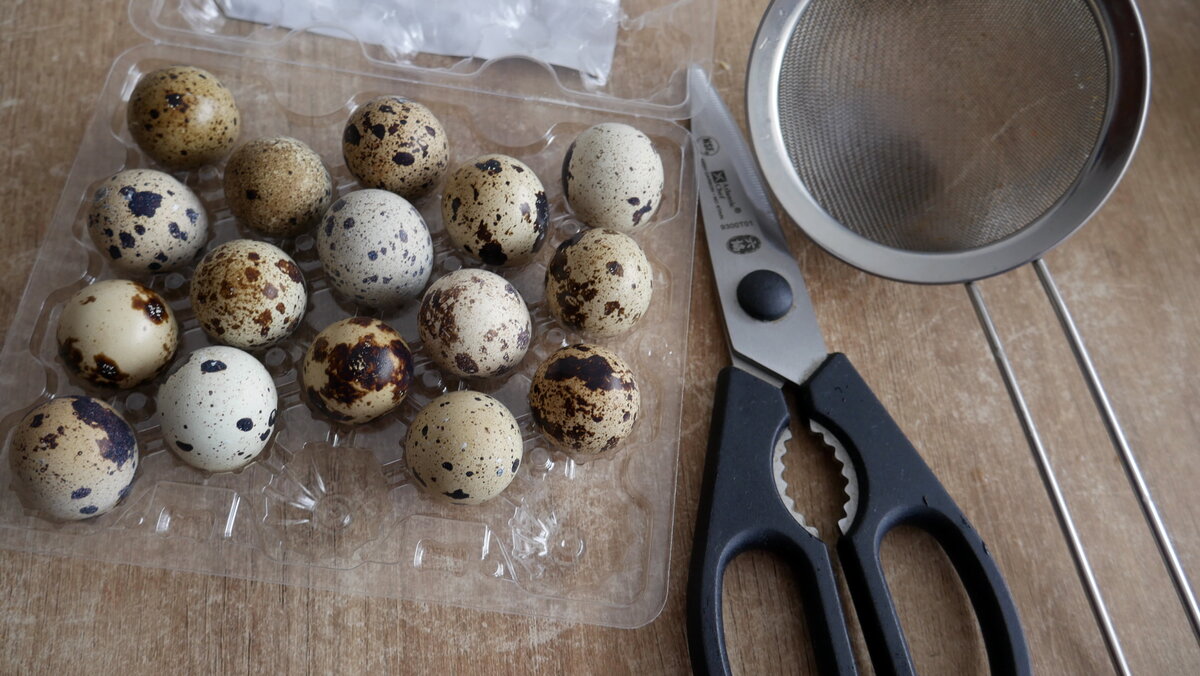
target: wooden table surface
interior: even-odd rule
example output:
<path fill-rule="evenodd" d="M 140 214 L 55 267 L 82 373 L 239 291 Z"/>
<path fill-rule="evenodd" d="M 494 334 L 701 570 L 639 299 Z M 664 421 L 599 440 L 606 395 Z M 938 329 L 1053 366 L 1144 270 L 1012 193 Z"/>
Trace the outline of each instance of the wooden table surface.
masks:
<path fill-rule="evenodd" d="M 640 629 L 622 630 L 159 570 L 0 551 L 0 672 L 143 673 L 687 673 L 689 666 L 684 624 L 686 575 L 716 372 L 728 360 L 702 243 L 695 257 L 688 370 L 668 598 L 660 617 Z M 1200 428 L 1197 339 L 1200 317 L 1200 4 L 1191 0 L 1143 0 L 1154 60 L 1153 103 L 1145 137 L 1128 175 L 1098 217 L 1047 259 L 1073 308 L 1193 581 L 1200 577 Z M 996 368 L 962 287 L 915 287 L 876 279 L 835 261 L 793 232 L 791 243 L 803 267 L 828 344 L 849 355 L 988 542 L 1014 592 L 1039 673 L 1097 674 L 1110 672 L 1105 649 Z M 1059 328 L 1029 268 L 982 283 L 1036 415 L 1135 674 L 1200 674 L 1200 653 Z M 109 64 L 124 49 L 146 41 L 127 24 L 126 0 L 16 0 L 0 8 L 0 316 L 11 317 Z M 918 532 L 900 531 L 885 540 L 885 563 L 918 664 L 924 673 L 972 673 L 987 668 L 962 591 L 936 546 Z M 798 592 L 775 557 L 752 553 L 737 560 L 726 579 L 727 628 L 736 672 L 743 674 L 812 673 Z M 727 100 L 740 101 L 749 42 L 767 0 L 719 3 L 714 78 Z M 804 440 L 787 456 L 788 477 L 798 504 L 828 534 L 838 516 L 840 483 L 832 460 Z"/>

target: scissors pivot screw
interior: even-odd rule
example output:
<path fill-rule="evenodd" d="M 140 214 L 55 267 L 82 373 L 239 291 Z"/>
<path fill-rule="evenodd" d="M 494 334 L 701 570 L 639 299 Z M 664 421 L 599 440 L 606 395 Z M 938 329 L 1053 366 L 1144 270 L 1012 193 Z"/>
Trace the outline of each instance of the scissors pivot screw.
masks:
<path fill-rule="evenodd" d="M 761 268 L 748 274 L 739 283 L 737 289 L 738 304 L 751 316 L 762 321 L 773 321 L 784 317 L 791 309 L 793 302 L 793 291 L 787 280 L 777 272 Z"/>

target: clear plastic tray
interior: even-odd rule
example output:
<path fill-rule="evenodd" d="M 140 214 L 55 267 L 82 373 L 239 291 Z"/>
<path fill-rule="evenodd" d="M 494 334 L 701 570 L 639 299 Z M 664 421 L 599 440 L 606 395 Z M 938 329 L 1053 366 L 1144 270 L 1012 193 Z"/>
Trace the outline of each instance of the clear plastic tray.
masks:
<path fill-rule="evenodd" d="M 543 616 L 634 628 L 655 618 L 665 601 L 681 416 L 695 218 L 688 131 L 669 119 L 687 94 L 668 105 L 575 91 L 556 69 L 527 59 L 459 60 L 447 71 L 379 61 L 357 42 L 259 26 L 233 41 L 218 33 L 202 50 L 203 32 L 190 33 L 192 46 L 157 43 L 134 48 L 114 61 L 3 347 L 0 484 L 0 547 Z M 210 475 L 186 466 L 163 446 L 153 400 L 161 379 L 129 391 L 97 390 L 70 374 L 58 358 L 53 332 L 65 299 L 90 282 L 116 276 L 90 243 L 85 226 L 88 198 L 99 181 L 124 168 L 152 166 L 125 130 L 125 103 L 141 74 L 177 62 L 195 65 L 214 72 L 235 94 L 243 119 L 241 141 L 279 133 L 302 139 L 323 156 L 340 195 L 358 187 L 340 159 L 341 128 L 355 106 L 378 94 L 397 93 L 425 103 L 440 118 L 450 139 L 452 165 L 484 151 L 511 154 L 531 166 L 544 181 L 551 204 L 551 235 L 534 263 L 501 273 L 516 285 L 530 305 L 535 338 L 519 370 L 500 380 L 466 383 L 441 375 L 420 351 L 414 304 L 381 314 L 359 309 L 335 296 L 324 278 L 310 235 L 273 241 L 292 254 L 305 273 L 310 293 L 308 313 L 294 336 L 259 355 L 274 377 L 281 397 L 279 430 L 259 461 L 236 473 Z M 665 161 L 665 195 L 653 228 L 637 236 L 654 268 L 654 296 L 647 314 L 631 334 L 602 342 L 630 362 L 642 391 L 642 418 L 616 458 L 577 464 L 549 448 L 533 427 L 525 394 L 537 364 L 558 346 L 579 340 L 548 316 L 543 300 L 544 269 L 556 245 L 582 227 L 568 216 L 558 179 L 563 152 L 579 132 L 602 120 L 632 123 L 650 136 Z M 143 459 L 132 492 L 114 511 L 93 520 L 67 524 L 52 523 L 25 509 L 15 493 L 7 453 L 14 426 L 27 410 L 53 396 L 81 393 L 100 397 L 116 406 L 136 428 Z M 501 497 L 478 507 L 442 505 L 420 495 L 402 461 L 406 421 L 439 392 L 469 386 L 500 397 L 519 419 L 526 442 L 522 471 Z M 417 350 L 416 378 L 402 408 L 364 427 L 341 427 L 316 416 L 300 399 L 296 368 L 314 334 L 335 320 L 357 314 L 376 315 L 399 329 Z M 201 196 L 214 226 L 210 245 L 238 237 L 262 237 L 239 229 L 223 200 L 219 166 L 175 174 Z M 191 268 L 140 279 L 166 297 L 182 322 L 180 356 L 209 343 L 191 312 L 187 295 Z M 416 202 L 435 238 L 435 276 L 468 264 L 447 245 L 437 193 Z M 136 25 L 176 24 L 208 0 L 175 0 L 130 8 Z M 618 54 L 638 40 L 622 34 Z M 581 105 L 599 95 L 605 106 Z"/>

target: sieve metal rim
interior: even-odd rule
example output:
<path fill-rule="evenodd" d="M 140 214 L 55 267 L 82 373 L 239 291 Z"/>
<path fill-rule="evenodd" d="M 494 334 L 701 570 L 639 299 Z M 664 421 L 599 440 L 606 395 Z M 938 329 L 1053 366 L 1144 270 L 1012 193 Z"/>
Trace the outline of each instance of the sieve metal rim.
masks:
<path fill-rule="evenodd" d="M 1100 134 L 1089 159 L 1069 189 L 1041 216 L 1011 235 L 982 247 L 950 252 L 916 252 L 883 245 L 853 232 L 827 213 L 805 187 L 793 167 L 784 143 L 778 111 L 780 74 L 789 39 L 803 13 L 814 0 L 773 0 L 763 17 L 754 40 L 746 82 L 747 117 L 753 146 L 762 172 L 780 204 L 806 235 L 830 254 L 866 272 L 899 281 L 927 284 L 957 283 L 991 277 L 1030 262 L 1064 241 L 1097 212 L 1118 184 L 1133 157 L 1144 128 L 1150 97 L 1150 71 L 1149 50 L 1141 17 L 1134 0 L 1088 0 L 1101 31 L 1109 63 L 1109 95 Z"/>

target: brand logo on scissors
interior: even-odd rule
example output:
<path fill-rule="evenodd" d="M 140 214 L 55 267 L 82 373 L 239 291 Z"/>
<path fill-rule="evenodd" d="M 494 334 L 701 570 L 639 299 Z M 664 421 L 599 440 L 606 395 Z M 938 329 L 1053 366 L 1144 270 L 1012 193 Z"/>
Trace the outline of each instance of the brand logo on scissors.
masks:
<path fill-rule="evenodd" d="M 717 154 L 719 151 L 719 145 L 715 138 L 709 136 L 705 136 L 700 138 L 698 142 L 700 147 L 701 153 L 706 156 L 711 156 Z"/>
<path fill-rule="evenodd" d="M 757 237 L 753 235 L 739 235 L 731 238 L 727 241 L 727 247 L 733 254 L 743 254 L 750 253 L 759 249 L 761 245 L 761 240 Z"/>
<path fill-rule="evenodd" d="M 731 186 L 729 178 L 724 170 L 713 170 L 709 172 L 709 186 L 713 194 L 714 201 L 716 202 L 721 218 L 725 218 L 725 214 L 722 210 L 721 206 L 721 202 L 727 203 L 729 208 L 733 214 L 740 214 L 743 210 L 735 203 L 733 193 L 735 192 Z"/>

